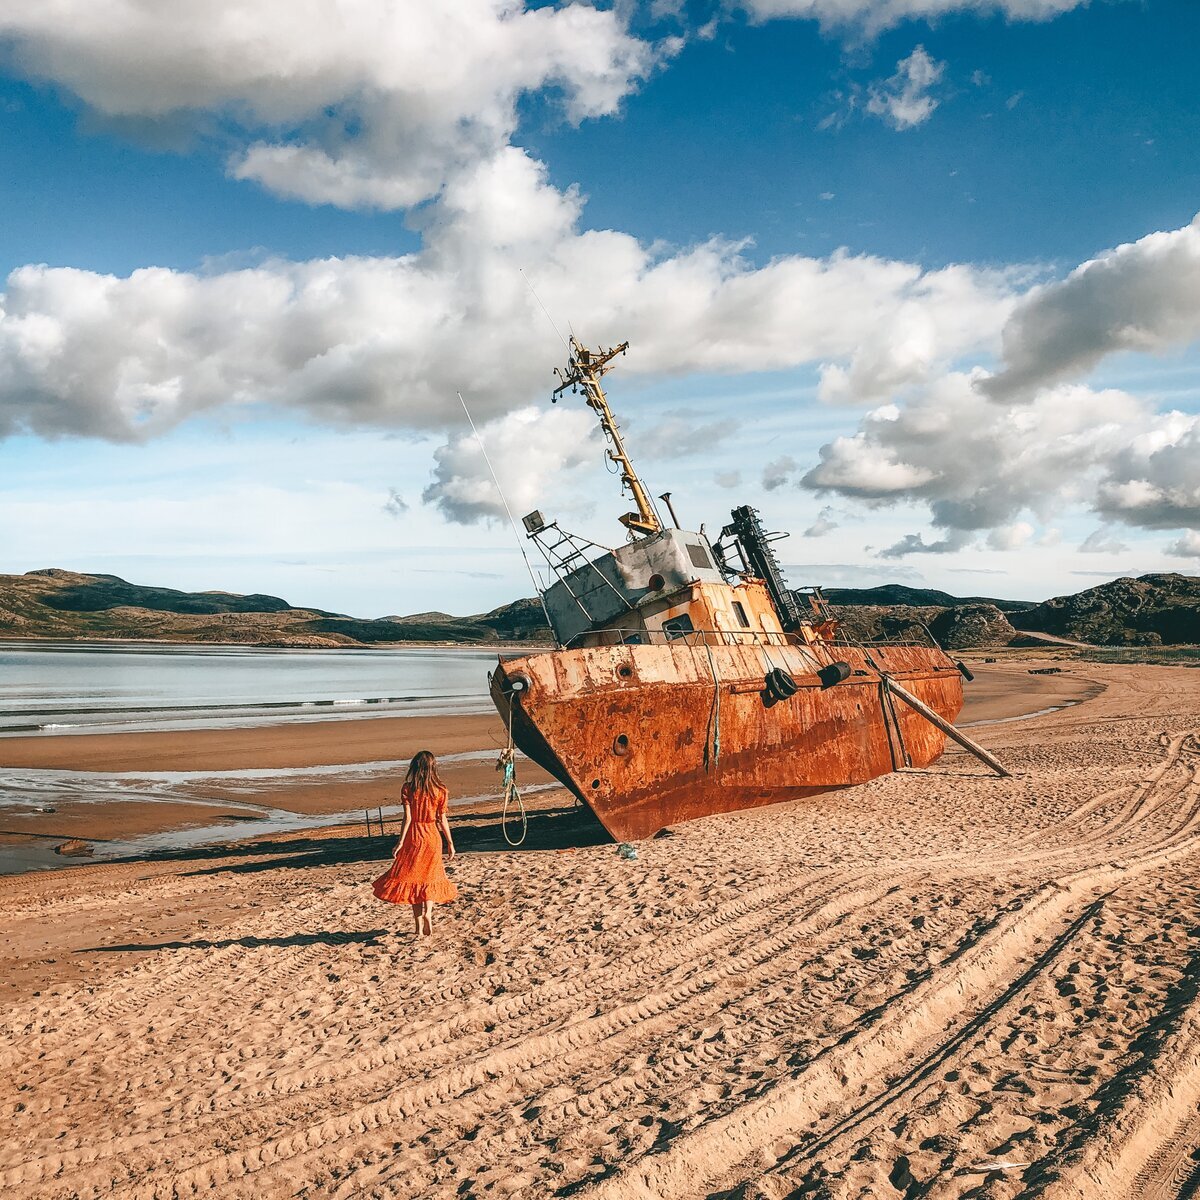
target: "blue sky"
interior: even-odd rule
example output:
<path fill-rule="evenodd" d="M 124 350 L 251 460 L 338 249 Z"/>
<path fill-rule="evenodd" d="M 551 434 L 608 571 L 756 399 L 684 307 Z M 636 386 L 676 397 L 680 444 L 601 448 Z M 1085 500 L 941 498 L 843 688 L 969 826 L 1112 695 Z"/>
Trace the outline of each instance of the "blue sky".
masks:
<path fill-rule="evenodd" d="M 524 281 L 583 339 L 633 343 L 609 387 L 636 462 L 656 492 L 671 487 L 685 523 L 719 528 L 731 505 L 749 501 L 794 535 L 784 553 L 795 582 L 932 584 L 957 593 L 1043 598 L 1120 574 L 1195 569 L 1200 553 L 1200 227 L 1196 5 L 1179 0 L 958 2 L 932 23 L 923 0 L 762 0 L 743 9 L 664 5 L 612 9 L 457 0 L 438 9 L 382 3 L 308 10 L 221 0 L 207 22 L 114 1 L 55 0 L 36 12 L 0 10 L 0 263 L 7 280 L 0 332 L 0 572 L 61 565 L 179 587 L 258 591 L 366 616 L 419 610 L 482 611 L 530 589 L 454 391 L 467 395 L 515 508 L 539 507 L 609 542 L 623 507 L 584 412 L 547 403 L 550 374 L 563 349 Z"/>

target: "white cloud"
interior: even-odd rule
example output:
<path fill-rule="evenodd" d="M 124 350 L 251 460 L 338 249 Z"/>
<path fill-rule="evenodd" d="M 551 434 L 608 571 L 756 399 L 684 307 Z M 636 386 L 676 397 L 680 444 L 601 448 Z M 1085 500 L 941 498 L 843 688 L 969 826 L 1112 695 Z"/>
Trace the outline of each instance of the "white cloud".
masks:
<path fill-rule="evenodd" d="M 840 252 L 824 259 L 788 255 L 754 269 L 733 243 L 713 242 L 669 254 L 614 231 L 579 231 L 581 199 L 548 186 L 542 166 L 512 146 L 452 179 L 426 221 L 424 249 L 409 256 L 264 263 L 251 269 L 199 274 L 150 267 L 123 278 L 66 268 L 26 266 L 11 273 L 0 307 L 0 436 L 23 430 L 46 436 L 78 435 L 144 441 L 199 412 L 229 406 L 265 405 L 306 413 L 321 423 L 402 430 L 444 429 L 460 420 L 454 392 L 463 390 L 481 420 L 520 407 L 546 391 L 561 350 L 519 272 L 525 266 L 550 312 L 569 315 L 586 340 L 633 343 L 627 366 L 644 373 L 777 369 L 816 361 L 826 363 L 825 395 L 849 402 L 923 375 L 992 337 L 1012 304 L 1012 276 L 958 266 L 927 273 L 911 264 Z"/>
<path fill-rule="evenodd" d="M 1103 526 L 1092 531 L 1077 548 L 1083 553 L 1110 554 L 1124 553 L 1129 549 L 1128 545 L 1120 541 L 1113 533 L 1110 527 Z"/>
<path fill-rule="evenodd" d="M 1185 527 L 1200 528 L 1200 417 L 1169 411 L 1143 429 L 1132 432 L 1127 444 L 1113 457 L 1099 491 L 1098 509 L 1104 515 L 1146 528 L 1165 529 Z"/>
<path fill-rule="evenodd" d="M 1019 549 L 1029 544 L 1034 532 L 1034 527 L 1027 522 L 1018 521 L 1013 523 L 997 526 L 990 531 L 987 538 L 987 545 L 994 550 L 1009 551 Z"/>
<path fill-rule="evenodd" d="M 822 508 L 813 524 L 804 530 L 803 536 L 807 538 L 815 538 L 822 537 L 839 528 L 840 524 L 835 518 L 835 513 L 833 507 L 827 506 Z"/>
<path fill-rule="evenodd" d="M 1200 558 L 1200 531 L 1188 530 L 1177 540 L 1167 545 L 1166 550 L 1167 555 L 1181 557 L 1195 557 Z"/>
<path fill-rule="evenodd" d="M 906 557 L 912 554 L 944 554 L 956 552 L 964 547 L 970 539 L 959 533 L 953 533 L 947 537 L 933 542 L 925 542 L 921 534 L 908 534 L 895 543 L 879 551 L 879 558 L 894 559 Z"/>
<path fill-rule="evenodd" d="M 399 518 L 408 512 L 409 506 L 400 493 L 394 488 L 389 488 L 388 497 L 383 506 L 383 510 L 391 516 Z"/>
<path fill-rule="evenodd" d="M 652 459 L 673 459 L 690 457 L 714 450 L 734 433 L 739 424 L 733 419 L 702 420 L 699 414 L 685 410 L 671 410 L 650 427 L 643 429 L 639 425 L 634 431 L 642 450 L 640 455 Z"/>
<path fill-rule="evenodd" d="M 590 410 L 559 407 L 547 411 L 532 407 L 520 409 L 482 425 L 479 433 L 514 518 L 519 520 L 526 512 L 570 493 L 568 480 L 575 469 L 600 458 L 600 435 Z M 448 520 L 466 524 L 484 518 L 506 519 L 502 501 L 476 438 L 468 431 L 452 438 L 435 452 L 434 480 L 426 489 L 421 499 L 439 509 Z"/>
<path fill-rule="evenodd" d="M 1017 531 L 1028 537 L 1021 515 L 1028 510 L 1039 516 L 1065 506 L 1083 504 L 1132 524 L 1155 528 L 1190 524 L 1197 480 L 1195 447 L 1181 431 L 1193 418 L 1153 413 L 1146 403 L 1119 391 L 1094 392 L 1077 385 L 1063 385 L 1022 406 L 998 406 L 984 399 L 969 376 L 953 373 L 904 407 L 887 406 L 865 415 L 855 435 L 839 438 L 821 448 L 821 461 L 803 477 L 803 485 L 880 505 L 906 501 L 926 502 L 938 530 L 967 533 L 992 529 L 1000 543 L 1010 541 Z M 913 543 L 904 552 L 931 548 Z"/>
<path fill-rule="evenodd" d="M 660 58 L 679 48 L 674 41 L 655 48 L 630 33 L 621 12 L 577 4 L 529 9 L 519 0 L 208 0 L 204 5 L 139 3 L 132 0 L 41 0 L 36 4 L 0 3 L 0 30 L 20 70 L 68 89 L 100 116 L 139 124 L 233 130 L 236 143 L 228 164 L 235 177 L 257 180 L 278 194 L 347 207 L 405 208 L 437 193 L 447 176 L 503 149 L 516 129 L 520 96 L 553 88 L 561 92 L 565 114 L 571 121 L 611 114 Z"/>
<path fill-rule="evenodd" d="M 1048 20 L 1085 4 L 1088 0 L 742 0 L 741 6 L 755 19 L 761 21 L 782 17 L 816 19 L 826 30 L 857 31 L 872 35 L 912 19 L 931 19 L 955 13 L 1001 14 L 1010 20 L 1031 21 Z"/>
<path fill-rule="evenodd" d="M 1172 231 L 1153 233 L 1133 243 L 1125 244 L 1077 267 L 1066 279 L 1033 289 L 1021 302 L 1002 331 L 1004 370 L 980 383 L 984 392 L 995 400 L 1018 400 L 1061 380 L 1081 376 L 1108 355 L 1120 351 L 1159 351 L 1200 337 L 1200 215 L 1188 225 Z"/>
<path fill-rule="evenodd" d="M 775 491 L 793 482 L 799 469 L 799 465 L 796 460 L 789 455 L 784 455 L 765 464 L 762 475 L 762 486 L 767 491 Z"/>
<path fill-rule="evenodd" d="M 940 102 L 929 93 L 944 75 L 945 63 L 934 60 L 919 44 L 908 57 L 898 62 L 896 71 L 888 80 L 874 82 L 868 89 L 867 112 L 882 118 L 898 130 L 911 129 L 927 121 Z"/>

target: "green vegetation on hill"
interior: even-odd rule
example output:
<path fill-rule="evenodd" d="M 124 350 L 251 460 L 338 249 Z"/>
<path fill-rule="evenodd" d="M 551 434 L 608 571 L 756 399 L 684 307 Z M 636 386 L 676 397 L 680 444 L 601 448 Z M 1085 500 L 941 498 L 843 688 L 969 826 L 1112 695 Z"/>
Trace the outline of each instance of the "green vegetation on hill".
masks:
<path fill-rule="evenodd" d="M 910 607 L 933 607 L 946 608 L 967 604 L 989 604 L 1002 611 L 1017 611 L 1033 607 L 1030 602 L 1008 600 L 985 597 L 956 597 L 940 590 L 915 588 L 897 584 L 886 584 L 867 589 L 845 588 L 823 588 L 822 592 L 829 603 L 843 607 L 860 606 L 886 607 L 900 605 Z"/>
<path fill-rule="evenodd" d="M 521 599 L 484 613 L 459 618 L 437 611 L 367 620 L 310 608 L 296 608 L 278 597 L 209 591 L 196 593 L 130 583 L 117 577 L 48 569 L 20 575 L 0 575 L 0 637 L 68 640 L 109 639 L 241 644 L 292 647 L 329 647 L 411 643 L 489 644 L 506 643 L 549 644 L 551 639 L 540 602 L 535 598 Z M 1022 630 L 1106 646 L 1200 644 L 1200 578 L 1174 573 L 1121 579 L 1035 606 L 1007 600 L 959 599 L 938 590 L 889 585 L 870 589 L 830 589 L 825 593 L 848 636 L 865 641 L 886 638 L 925 640 L 927 629 L 948 649 L 1006 645 Z"/>
<path fill-rule="evenodd" d="M 1062 636 L 1100 645 L 1176 645 L 1200 643 L 1200 577 L 1170 573 L 1145 575 L 1137 578 L 1123 577 L 1076 594 L 1053 598 L 1022 613 L 1016 623 L 1020 628 Z"/>
<path fill-rule="evenodd" d="M 316 609 L 297 608 L 274 595 L 239 595 L 216 591 L 195 593 L 134 584 L 114 576 L 46 569 L 21 575 L 0 575 L 0 637 L 77 640 L 108 639 L 237 644 L 308 648 L 406 643 L 488 644 L 509 641 L 537 642 L 550 640 L 538 601 L 522 600 L 473 617 L 454 618 L 440 612 L 379 619 L 360 619 Z"/>

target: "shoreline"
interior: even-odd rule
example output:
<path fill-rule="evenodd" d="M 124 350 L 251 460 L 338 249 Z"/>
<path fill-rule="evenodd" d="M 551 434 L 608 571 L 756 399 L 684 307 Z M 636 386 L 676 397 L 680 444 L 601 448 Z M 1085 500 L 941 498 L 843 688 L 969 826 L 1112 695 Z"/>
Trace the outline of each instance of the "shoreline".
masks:
<path fill-rule="evenodd" d="M 830 794 L 687 822 L 624 859 L 588 815 L 547 801 L 531 813 L 529 842 L 513 851 L 500 836 L 497 804 L 455 816 L 457 902 L 437 910 L 434 938 L 414 940 L 408 911 L 376 901 L 369 883 L 385 869 L 393 839 L 347 829 L 297 833 L 142 860 L 0 879 L 0 971 L 10 1128 L 0 1152 L 0 1176 L 24 1197 L 122 1192 L 427 1196 L 492 1194 L 685 1197 L 951 1193 L 1174 1194 L 1195 1138 L 1200 830 L 1200 701 L 1194 669 L 1102 665 L 1077 674 L 1096 694 L 1066 709 L 980 730 L 980 740 L 1014 772 L 1000 779 L 962 752 Z M 1022 680 L 995 678 L 979 695 L 994 714 Z"/>
<path fill-rule="evenodd" d="M 210 843 L 233 843 L 328 825 L 329 818 L 342 815 L 349 826 L 366 824 L 349 816 L 369 810 L 396 811 L 407 760 L 419 749 L 431 749 L 439 758 L 450 795 L 485 803 L 500 791 L 494 762 L 507 737 L 495 711 L 485 714 L 377 716 L 220 728 L 126 732 L 48 733 L 0 737 L 0 780 L 26 779 L 31 800 L 0 812 L 0 874 L 68 869 L 88 861 L 55 854 L 52 847 L 75 838 L 94 844 L 109 862 L 131 841 L 167 852 L 196 843 L 198 829 Z M 1026 656 L 1017 663 L 978 664 L 957 723 L 966 727 L 1017 722 L 1091 700 L 1104 686 L 1077 669 L 1054 676 L 1030 676 L 1029 669 L 1048 660 Z M 521 756 L 517 773 L 522 789 L 554 788 L 568 795 L 547 773 Z"/>
<path fill-rule="evenodd" d="M 42 645 L 60 649 L 74 647 L 92 648 L 127 647 L 141 649 L 146 647 L 237 649 L 249 651 L 320 653 L 331 651 L 387 650 L 428 648 L 435 649 L 492 650 L 502 648 L 522 653 L 555 648 L 551 643 L 508 642 L 503 640 L 474 642 L 440 641 L 355 642 L 313 646 L 283 645 L 267 642 L 177 640 L 161 638 L 150 639 L 116 638 L 52 638 L 4 633 L 0 638 L 0 648 L 7 644 L 22 645 Z"/>

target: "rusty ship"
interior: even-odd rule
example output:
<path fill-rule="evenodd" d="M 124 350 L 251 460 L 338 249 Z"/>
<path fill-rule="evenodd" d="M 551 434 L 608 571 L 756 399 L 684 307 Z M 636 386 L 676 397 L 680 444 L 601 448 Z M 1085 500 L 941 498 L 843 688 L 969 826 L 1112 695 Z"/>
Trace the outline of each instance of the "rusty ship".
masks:
<path fill-rule="evenodd" d="M 595 411 L 607 442 L 606 451 L 634 508 L 619 518 L 627 539 L 615 549 L 597 544 L 533 512 L 524 518 L 525 533 L 545 557 L 552 581 L 539 590 L 558 648 L 502 660 L 490 678 L 490 693 L 516 747 L 572 791 L 618 841 L 641 839 L 677 822 L 834 791 L 909 766 L 927 766 L 944 751 L 947 736 L 969 743 L 951 724 L 961 708 L 966 670 L 935 644 L 859 643 L 842 636 L 818 588 L 790 589 L 757 511 L 747 506 L 734 509 L 719 538 L 677 527 L 669 492 L 661 495 L 671 520 L 666 522 L 632 465 L 600 380 L 629 344 L 592 352 L 572 338 L 567 368 L 558 369 L 554 400 L 570 389 Z"/>

